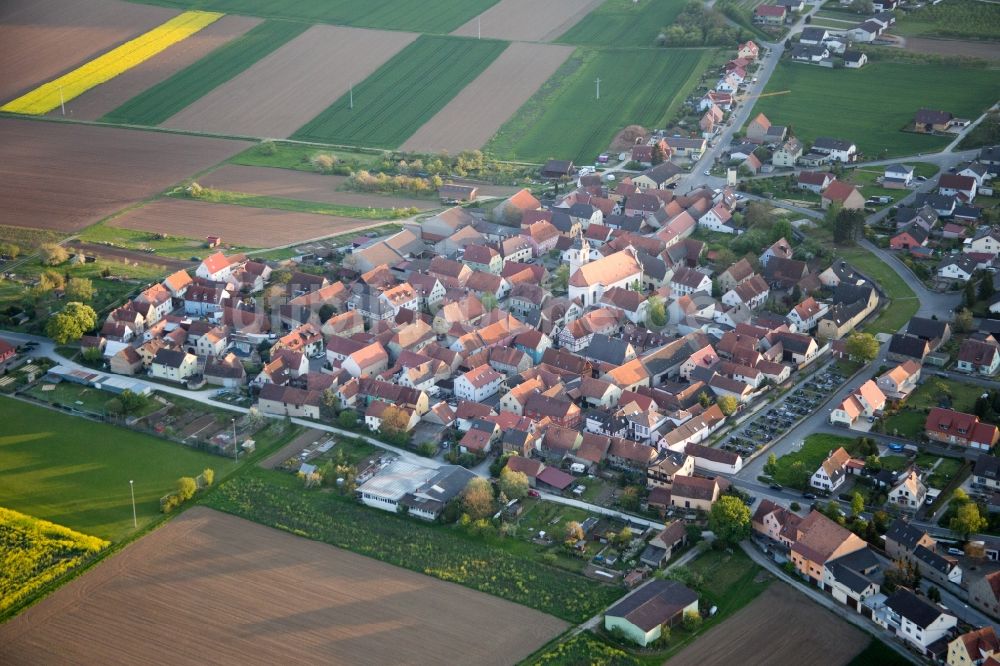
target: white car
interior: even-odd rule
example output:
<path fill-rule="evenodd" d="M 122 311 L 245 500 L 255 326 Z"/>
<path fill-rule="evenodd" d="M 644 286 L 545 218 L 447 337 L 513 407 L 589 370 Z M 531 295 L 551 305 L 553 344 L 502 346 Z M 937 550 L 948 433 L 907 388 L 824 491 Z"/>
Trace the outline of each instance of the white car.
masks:
<path fill-rule="evenodd" d="M 710 170 L 706 170 L 703 172 L 705 176 L 710 176 L 711 174 Z"/>

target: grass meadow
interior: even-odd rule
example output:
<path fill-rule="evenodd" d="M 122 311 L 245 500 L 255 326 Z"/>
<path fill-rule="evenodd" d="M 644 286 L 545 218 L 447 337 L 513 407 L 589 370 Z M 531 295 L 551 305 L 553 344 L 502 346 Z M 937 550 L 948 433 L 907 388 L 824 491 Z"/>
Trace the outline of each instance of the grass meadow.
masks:
<path fill-rule="evenodd" d="M 638 3 L 631 0 L 605 0 L 599 7 L 591 12 L 560 37 L 557 41 L 570 44 L 583 45 L 652 47 L 663 28 L 673 23 L 685 6 L 684 0 L 642 0 Z"/>
<path fill-rule="evenodd" d="M 853 141 L 867 158 L 874 159 L 938 151 L 952 139 L 901 131 L 912 121 L 915 111 L 924 107 L 945 109 L 959 117 L 976 118 L 995 100 L 995 92 L 1000 82 L 1000 69 L 962 66 L 937 62 L 899 62 L 875 59 L 862 69 L 827 69 L 783 61 L 777 67 L 767 86 L 767 92 L 790 90 L 790 94 L 759 99 L 750 117 L 761 111 L 774 123 L 791 127 L 799 138 L 809 142 L 820 136 L 833 137 Z"/>
<path fill-rule="evenodd" d="M 294 139 L 328 143 L 393 148 L 399 146 L 473 80 L 507 47 L 508 42 L 424 35 L 399 52 L 353 90 L 353 110 L 346 94 L 292 135 Z"/>
<path fill-rule="evenodd" d="M 1000 40 L 1000 4 L 971 0 L 951 0 L 941 4 L 928 4 L 919 10 L 902 13 L 892 30 L 894 34 L 917 37 L 944 37 L 958 39 L 983 40 Z"/>
<path fill-rule="evenodd" d="M 147 125 L 158 125 L 177 113 L 215 88 L 236 76 L 281 46 L 298 36 L 308 28 L 309 24 L 283 21 L 265 21 L 241 36 L 221 46 L 200 60 L 139 94 L 100 119 L 105 122 Z"/>
<path fill-rule="evenodd" d="M 659 127 L 675 113 L 713 56 L 712 49 L 666 49 L 631 51 L 579 49 L 491 139 L 485 150 L 497 158 L 541 162 L 549 158 L 572 159 L 580 163 L 592 161 L 607 148 L 616 133 L 628 125 L 637 124 L 650 128 Z M 601 99 L 596 99 L 595 81 L 600 78 Z"/>

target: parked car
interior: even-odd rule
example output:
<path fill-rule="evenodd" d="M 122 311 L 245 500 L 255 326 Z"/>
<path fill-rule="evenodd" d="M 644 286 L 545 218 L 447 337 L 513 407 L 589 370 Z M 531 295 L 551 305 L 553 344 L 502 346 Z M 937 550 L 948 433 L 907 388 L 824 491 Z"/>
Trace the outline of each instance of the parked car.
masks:
<path fill-rule="evenodd" d="M 816 499 L 816 495 L 814 493 L 810 492 L 805 492 L 807 493 L 803 493 L 803 498 L 806 499 L 810 500 L 814 500 Z"/>
<path fill-rule="evenodd" d="M 780 491 L 783 490 L 783 486 L 777 483 L 771 483 L 769 487 L 774 490 Z"/>

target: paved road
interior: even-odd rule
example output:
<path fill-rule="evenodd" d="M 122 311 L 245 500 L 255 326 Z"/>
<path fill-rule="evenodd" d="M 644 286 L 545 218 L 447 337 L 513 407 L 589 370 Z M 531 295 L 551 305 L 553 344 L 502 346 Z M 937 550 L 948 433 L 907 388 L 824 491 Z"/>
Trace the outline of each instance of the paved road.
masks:
<path fill-rule="evenodd" d="M 866 239 L 860 239 L 858 244 L 872 253 L 893 269 L 914 293 L 919 300 L 920 305 L 917 312 L 918 316 L 929 318 L 936 315 L 938 319 L 951 320 L 954 316 L 954 309 L 960 305 L 962 297 L 961 293 L 943 293 L 928 289 L 919 278 L 891 253 L 876 246 Z"/>

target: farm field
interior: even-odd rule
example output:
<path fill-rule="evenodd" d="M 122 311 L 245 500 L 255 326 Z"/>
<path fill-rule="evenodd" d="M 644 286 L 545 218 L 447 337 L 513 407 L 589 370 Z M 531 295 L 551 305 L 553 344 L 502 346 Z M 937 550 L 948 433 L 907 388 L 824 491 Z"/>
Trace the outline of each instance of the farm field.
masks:
<path fill-rule="evenodd" d="M 827 69 L 780 62 L 768 83 L 767 91 L 791 90 L 791 94 L 758 99 L 750 118 L 762 111 L 774 123 L 794 127 L 797 136 L 808 143 L 820 135 L 852 140 L 869 160 L 938 150 L 949 143 L 949 138 L 901 132 L 919 108 L 946 108 L 958 117 L 974 118 L 995 101 L 994 92 L 1000 83 L 1000 69 L 956 66 L 952 64 L 898 62 L 874 59 L 862 70 Z M 832 97 L 840 100 L 836 108 L 824 103 Z"/>
<path fill-rule="evenodd" d="M 1000 60 L 1000 48 L 994 43 L 983 41 L 944 39 L 925 37 L 906 37 L 906 49 L 913 52 L 937 55 L 973 57 L 991 60 Z"/>
<path fill-rule="evenodd" d="M 5 0 L 0 6 L 0 69 L 4 74 L 0 79 L 0 101 L 5 102 L 150 29 L 176 15 L 177 11 L 158 7 L 142 6 L 116 0 Z"/>
<path fill-rule="evenodd" d="M 0 420 L 5 424 L 0 440 L 0 468 L 4 469 L 4 483 L 0 485 L 0 505 L 90 535 L 113 541 L 121 540 L 133 531 L 129 480 L 134 480 L 137 515 L 140 529 L 160 517 L 159 499 L 174 488 L 180 476 L 196 476 L 210 466 L 219 478 L 233 466 L 232 460 L 191 449 L 128 430 L 86 420 L 7 398 L 0 398 Z"/>
<path fill-rule="evenodd" d="M 226 43 L 199 60 L 132 98 L 99 119 L 106 122 L 146 125 L 159 125 L 217 87 L 234 77 L 287 42 L 298 36 L 308 28 L 308 24 L 280 21 L 264 21 L 241 36 Z"/>
<path fill-rule="evenodd" d="M 499 41 L 423 35 L 399 52 L 353 89 L 354 109 L 349 108 L 349 95 L 344 94 L 325 110 L 294 133 L 293 138 L 307 141 L 388 148 L 397 148 L 495 60 L 509 44 Z"/>
<path fill-rule="evenodd" d="M 9 224 L 68 232 L 77 230 L 154 194 L 197 172 L 226 159 L 250 145 L 244 142 L 93 126 L 77 125 L 9 118 L 0 120 L 0 218 Z"/>
<path fill-rule="evenodd" d="M 326 203 L 363 208 L 410 207 L 427 210 L 441 207 L 436 200 L 401 197 L 338 190 L 348 178 L 341 176 L 325 175 L 282 169 L 227 164 L 199 178 L 199 185 L 226 191 L 250 193 L 256 195 Z"/>
<path fill-rule="evenodd" d="M 195 7 L 226 12 L 315 23 L 320 22 L 342 25 L 442 34 L 450 32 L 497 2 L 497 0 L 372 0 L 363 4 L 347 0 L 135 0 L 142 2 L 181 8 Z"/>
<path fill-rule="evenodd" d="M 481 148 L 494 134 L 538 89 L 562 64 L 573 52 L 572 47 L 542 44 L 513 43 L 473 81 L 462 89 L 452 100 L 403 143 L 401 150 L 426 153 L 448 152 L 454 154 L 465 150 Z"/>
<path fill-rule="evenodd" d="M 208 234 L 220 236 L 227 242 L 249 247 L 266 248 L 359 230 L 381 223 L 327 215 L 291 212 L 267 208 L 255 208 L 246 206 L 168 198 L 154 201 L 112 220 L 109 224 L 114 227 L 194 238 L 203 238 Z"/>
<path fill-rule="evenodd" d="M 677 654 L 668 662 L 673 666 L 700 666 L 705 664 L 742 663 L 804 664 L 819 663 L 831 666 L 845 666 L 857 655 L 865 644 L 865 634 L 785 584 L 773 584 L 751 603 Z M 784 637 L 779 641 L 772 640 L 778 633 Z M 796 622 L 788 623 L 788 617 L 794 617 Z"/>
<path fill-rule="evenodd" d="M 602 0 L 501 0 L 480 15 L 455 30 L 452 34 L 458 36 L 481 37 L 509 40 L 536 41 L 550 41 L 561 35 L 583 18 L 596 7 L 600 5 Z"/>
<path fill-rule="evenodd" d="M 184 40 L 172 46 L 156 56 L 114 78 L 84 93 L 75 99 L 66 102 L 66 116 L 74 119 L 85 120 L 95 120 L 112 111 L 145 90 L 193 64 L 217 48 L 241 36 L 259 23 L 261 19 L 232 15 L 227 15 Z M 61 109 L 55 109 L 48 115 L 61 116 Z"/>
<path fill-rule="evenodd" d="M 541 162 L 549 158 L 572 159 L 580 164 L 591 161 L 608 146 L 616 133 L 631 123 L 654 128 L 670 117 L 694 85 L 713 54 L 709 49 L 618 51 L 603 51 L 579 49 L 498 132 L 486 147 L 487 152 L 499 158 Z M 601 99 L 595 99 L 595 81 L 601 78 Z"/>
<path fill-rule="evenodd" d="M 929 4 L 916 11 L 902 12 L 896 24 L 892 28 L 891 33 L 908 37 L 915 36 L 934 36 L 961 39 L 1000 41 L 1000 7 L 992 3 L 978 2 L 974 0 L 950 0 L 946 3 L 938 4 Z"/>
<path fill-rule="evenodd" d="M 417 38 L 416 34 L 393 31 L 379 31 L 323 25 L 316 25 L 282 46 L 241 73 L 194 102 L 163 123 L 167 127 L 226 134 L 278 138 L 287 137 L 342 96 L 351 84 L 359 83 L 392 56 Z"/>
<path fill-rule="evenodd" d="M 203 661 L 207 644 L 212 646 L 213 659 L 221 662 L 290 663 L 311 661 L 322 652 L 324 662 L 336 664 L 374 663 L 413 664 L 450 663 L 515 664 L 566 628 L 566 622 L 485 594 L 205 508 L 195 507 L 0 627 L 0 660 L 7 664 L 70 662 L 80 663 L 153 662 L 168 653 L 176 663 Z"/>
<path fill-rule="evenodd" d="M 681 0 L 604 0 L 603 4 L 588 14 L 560 37 L 556 41 L 579 45 L 596 45 L 620 47 L 626 46 L 653 47 L 662 28 L 671 24 L 682 11 L 685 3 Z"/>

